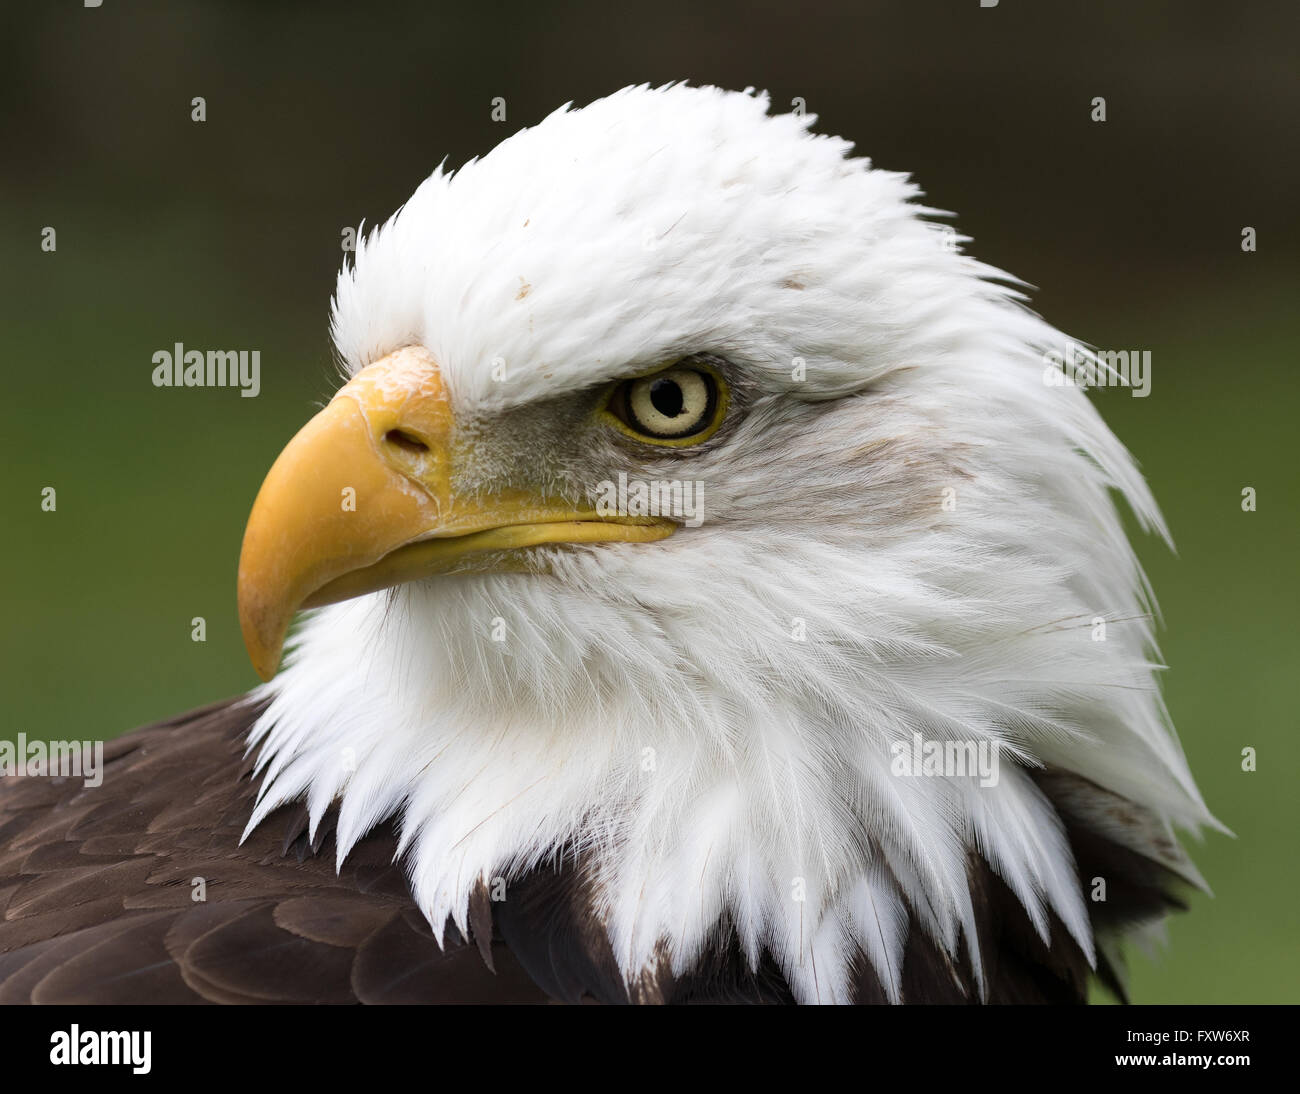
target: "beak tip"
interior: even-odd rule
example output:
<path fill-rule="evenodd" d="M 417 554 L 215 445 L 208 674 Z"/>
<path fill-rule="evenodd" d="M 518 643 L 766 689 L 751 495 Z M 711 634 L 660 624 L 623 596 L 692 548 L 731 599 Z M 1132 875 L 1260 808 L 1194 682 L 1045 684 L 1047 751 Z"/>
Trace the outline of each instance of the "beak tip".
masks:
<path fill-rule="evenodd" d="M 256 637 L 245 635 L 245 643 L 249 659 L 255 672 L 263 682 L 270 682 L 276 675 L 281 662 L 282 642 L 261 642 Z"/>
<path fill-rule="evenodd" d="M 247 595 L 241 574 L 239 604 L 239 617 L 246 650 L 253 668 L 263 682 L 269 682 L 276 674 L 280 665 L 285 635 L 288 628 L 288 619 L 281 618 L 281 613 L 269 613 L 251 596 Z"/>
<path fill-rule="evenodd" d="M 265 683 L 269 683 L 277 673 L 280 661 L 280 649 L 273 650 L 265 649 L 257 650 L 250 648 L 248 652 L 252 666 L 260 679 Z"/>
<path fill-rule="evenodd" d="M 279 645 L 265 645 L 246 639 L 246 647 L 251 664 L 258 677 L 264 682 L 270 682 L 277 673 L 281 658 L 281 649 Z"/>

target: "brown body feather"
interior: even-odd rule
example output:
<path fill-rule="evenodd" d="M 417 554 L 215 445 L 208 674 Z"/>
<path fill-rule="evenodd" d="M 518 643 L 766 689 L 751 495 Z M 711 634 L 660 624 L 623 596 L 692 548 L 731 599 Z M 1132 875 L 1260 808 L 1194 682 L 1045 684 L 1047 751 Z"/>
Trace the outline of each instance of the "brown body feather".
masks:
<path fill-rule="evenodd" d="M 442 948 L 412 899 L 391 823 L 384 823 L 354 848 L 337 874 L 330 816 L 310 840 L 304 808 L 282 808 L 239 844 L 256 793 L 243 740 L 259 708 L 234 699 L 139 730 L 106 745 L 103 786 L 86 789 L 80 779 L 0 778 L 0 1003 L 85 1003 L 747 1002 L 788 1004 L 793 998 L 777 966 L 768 958 L 752 971 L 726 933 L 689 975 L 648 977 L 629 992 L 623 984 L 577 863 L 567 859 L 510 881 L 507 900 L 493 903 L 484 889 L 472 900 L 470 940 L 448 923 Z M 977 857 L 970 870 L 991 1002 L 1082 1003 L 1090 971 L 1083 955 L 1055 920 L 1050 948 L 1037 936 L 1013 894 Z M 1173 902 L 1165 870 L 1084 825 L 1062 808 L 1082 878 L 1111 878 L 1111 899 L 1094 907 L 1094 925 L 1102 931 L 1157 914 Z M 903 993 L 906 1002 L 978 1002 L 969 963 L 952 963 L 914 923 L 904 952 Z M 860 960 L 857 989 L 859 1002 L 884 1002 L 885 994 L 866 960 Z M 1050 778 L 1042 781 L 1053 801 L 1077 794 L 1078 784 L 1053 786 Z M 1114 971 L 1102 964 L 1101 977 L 1114 984 Z M 194 899 L 200 877 L 205 900 Z"/>

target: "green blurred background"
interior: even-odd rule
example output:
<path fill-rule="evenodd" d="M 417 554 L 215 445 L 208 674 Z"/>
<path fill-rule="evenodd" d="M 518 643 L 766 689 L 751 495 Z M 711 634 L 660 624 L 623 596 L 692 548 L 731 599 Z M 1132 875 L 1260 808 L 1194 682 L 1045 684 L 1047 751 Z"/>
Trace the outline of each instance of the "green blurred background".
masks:
<path fill-rule="evenodd" d="M 234 571 L 244 520 L 262 475 L 282 445 L 335 385 L 326 314 L 344 227 L 384 219 L 445 155 L 456 166 L 567 101 L 583 102 L 629 83 L 679 80 L 767 88 L 781 110 L 796 97 L 881 166 L 914 172 L 934 205 L 955 210 L 976 254 L 1040 286 L 1034 306 L 1069 333 L 1104 348 L 1151 349 L 1154 389 L 1146 400 L 1105 389 L 1092 398 L 1144 465 L 1178 542 L 1176 558 L 1153 539 L 1139 545 L 1164 610 L 1167 699 L 1207 801 L 1238 838 L 1211 835 L 1192 851 L 1216 893 L 1171 922 L 1171 951 L 1155 960 L 1133 956 L 1136 1002 L 1295 1002 L 1300 999 L 1296 836 L 1297 378 L 1299 27 L 1294 4 L 1196 2 L 950 3 L 642 3 L 631 9 L 525 4 L 105 3 L 8 6 L 1 17 L 0 338 L 6 357 L 0 441 L 4 470 L 3 734 L 106 736 L 252 686 L 234 611 Z M 151 354 L 174 343 L 262 350 L 262 394 L 153 388 Z M 57 513 L 39 510 L 43 486 L 57 487 Z M 1241 512 L 1242 487 L 1258 490 L 1258 512 Z M 1242 227 L 1258 230 L 1258 252 L 1242 253 Z M 207 642 L 190 641 L 192 617 L 207 619 Z M 1106 97 L 1108 120 L 1090 121 L 1092 97 Z M 1241 772 L 1244 746 L 1258 749 L 1258 771 Z M 192 97 L 206 98 L 207 121 L 191 122 Z M 57 229 L 57 251 L 40 250 L 43 227 Z M 490 118 L 496 96 L 506 100 L 506 123 Z"/>

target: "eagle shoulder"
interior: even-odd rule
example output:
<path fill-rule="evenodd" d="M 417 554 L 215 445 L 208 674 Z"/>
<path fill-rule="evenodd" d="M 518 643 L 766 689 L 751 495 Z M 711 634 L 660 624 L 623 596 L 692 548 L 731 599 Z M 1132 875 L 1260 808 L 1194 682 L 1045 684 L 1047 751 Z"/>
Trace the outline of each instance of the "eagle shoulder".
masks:
<path fill-rule="evenodd" d="M 81 780 L 32 777 L 0 779 L 0 1003 L 287 1003 L 542 1002 L 546 999 L 500 942 L 490 948 L 492 972 L 477 948 L 450 928 L 442 948 L 412 900 L 391 825 L 384 824 L 356 847 L 336 874 L 329 821 L 309 840 L 305 810 L 282 808 L 239 844 L 256 793 L 243 740 L 260 707 L 239 697 L 131 732 L 106 744 L 103 785 L 87 788 Z"/>

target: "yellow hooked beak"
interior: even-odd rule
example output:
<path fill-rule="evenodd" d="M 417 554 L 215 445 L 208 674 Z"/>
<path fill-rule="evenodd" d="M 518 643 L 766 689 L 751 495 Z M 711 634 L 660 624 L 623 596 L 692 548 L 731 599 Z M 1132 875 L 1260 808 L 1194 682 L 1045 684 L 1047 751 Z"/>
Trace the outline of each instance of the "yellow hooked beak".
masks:
<path fill-rule="evenodd" d="M 317 607 L 447 571 L 518 569 L 509 551 L 549 543 L 646 542 L 670 536 L 675 525 L 663 519 L 598 516 L 594 511 L 514 488 L 487 496 L 459 497 L 453 493 L 452 443 L 455 423 L 436 362 L 422 347 L 406 347 L 362 370 L 293 438 L 274 463 L 255 500 L 244 535 L 238 574 L 238 604 L 242 632 L 254 668 L 264 681 L 275 675 L 290 622 L 300 608 Z"/>

